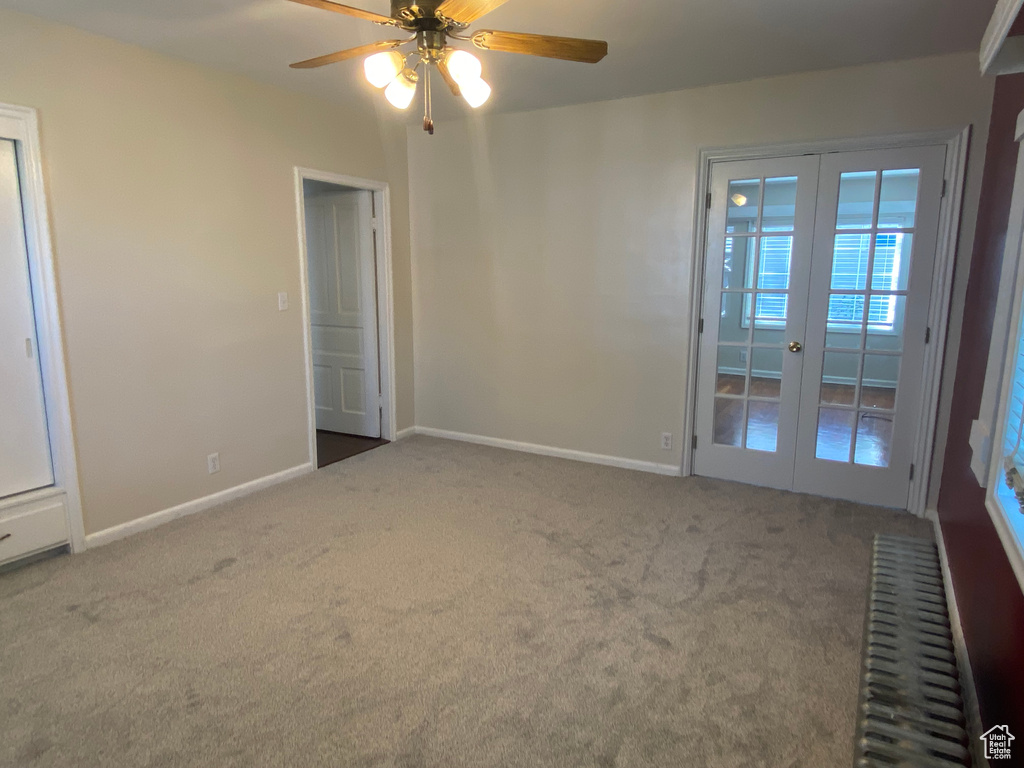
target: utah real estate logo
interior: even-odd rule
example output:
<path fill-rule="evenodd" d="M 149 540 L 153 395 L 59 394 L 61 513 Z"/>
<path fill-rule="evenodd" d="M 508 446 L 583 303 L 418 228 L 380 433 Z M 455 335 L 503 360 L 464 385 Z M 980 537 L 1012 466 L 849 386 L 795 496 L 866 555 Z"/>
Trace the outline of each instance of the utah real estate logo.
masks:
<path fill-rule="evenodd" d="M 1000 725 L 992 728 L 979 737 L 985 743 L 984 752 L 984 757 L 989 760 L 1011 759 L 1011 743 L 1015 738 L 1010 732 L 1007 725 Z"/>

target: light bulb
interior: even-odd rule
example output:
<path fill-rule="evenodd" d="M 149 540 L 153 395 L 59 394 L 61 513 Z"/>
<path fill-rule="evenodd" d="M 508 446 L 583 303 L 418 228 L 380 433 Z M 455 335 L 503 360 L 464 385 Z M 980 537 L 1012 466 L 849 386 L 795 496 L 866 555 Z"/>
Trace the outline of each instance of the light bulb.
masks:
<path fill-rule="evenodd" d="M 367 79 L 375 88 L 383 88 L 393 81 L 403 69 L 404 63 L 404 58 L 398 51 L 387 51 L 372 55 L 364 61 L 364 71 Z"/>
<path fill-rule="evenodd" d="M 489 98 L 491 94 L 491 87 L 482 79 L 478 77 L 459 84 L 462 96 L 471 107 L 477 108 L 484 104 Z"/>
<path fill-rule="evenodd" d="M 467 82 L 480 79 L 482 72 L 482 65 L 478 58 L 469 52 L 462 50 L 453 50 L 447 58 L 446 64 L 454 80 L 461 86 Z"/>
<path fill-rule="evenodd" d="M 411 103 L 416 92 L 416 85 L 417 77 L 413 71 L 406 69 L 401 74 L 394 78 L 385 91 L 385 96 L 390 103 L 397 108 L 403 110 L 408 108 Z"/>

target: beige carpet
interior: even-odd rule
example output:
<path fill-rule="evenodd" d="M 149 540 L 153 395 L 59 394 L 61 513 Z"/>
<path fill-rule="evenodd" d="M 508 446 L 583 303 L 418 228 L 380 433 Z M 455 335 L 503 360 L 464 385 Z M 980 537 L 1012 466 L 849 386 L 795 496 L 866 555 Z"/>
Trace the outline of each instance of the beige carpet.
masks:
<path fill-rule="evenodd" d="M 6 766 L 277 766 L 487 766 L 830 767 L 850 764 L 870 545 L 875 531 L 929 536 L 929 525 L 908 515 L 717 481 L 669 478 L 418 437 L 369 452 L 298 480 L 80 556 L 55 559 L 0 575 L 0 763 Z"/>

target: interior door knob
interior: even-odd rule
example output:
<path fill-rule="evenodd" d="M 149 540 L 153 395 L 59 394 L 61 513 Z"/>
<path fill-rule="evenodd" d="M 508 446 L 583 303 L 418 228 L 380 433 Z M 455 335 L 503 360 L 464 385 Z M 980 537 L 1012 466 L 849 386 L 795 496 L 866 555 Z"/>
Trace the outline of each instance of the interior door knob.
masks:
<path fill-rule="evenodd" d="M 788 346 L 789 350 L 792 352 L 797 353 L 802 351 L 802 344 L 797 341 L 791 341 Z"/>

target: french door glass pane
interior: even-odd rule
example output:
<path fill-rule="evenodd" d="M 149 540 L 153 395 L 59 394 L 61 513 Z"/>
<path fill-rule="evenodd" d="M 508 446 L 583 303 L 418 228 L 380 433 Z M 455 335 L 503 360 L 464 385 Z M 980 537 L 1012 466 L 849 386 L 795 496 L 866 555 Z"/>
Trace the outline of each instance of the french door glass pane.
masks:
<path fill-rule="evenodd" d="M 762 398 L 780 398 L 781 394 L 783 359 L 783 353 L 781 348 L 766 348 L 756 347 L 751 350 L 751 395 Z"/>
<path fill-rule="evenodd" d="M 876 234 L 871 285 L 872 290 L 881 291 L 906 291 L 910 268 L 910 258 L 912 251 L 913 233 L 891 232 Z"/>
<path fill-rule="evenodd" d="M 750 293 L 724 292 L 721 295 L 721 313 L 719 323 L 719 341 L 733 343 L 749 341 L 750 331 L 750 315 L 752 302 Z"/>
<path fill-rule="evenodd" d="M 749 401 L 748 406 L 746 448 L 754 450 L 769 452 L 775 452 L 777 447 L 778 429 L 780 410 L 780 404 L 776 402 Z"/>
<path fill-rule="evenodd" d="M 736 447 L 743 447 L 743 421 L 745 400 L 737 399 L 715 398 L 714 428 L 714 442 L 718 444 Z"/>
<path fill-rule="evenodd" d="M 868 354 L 864 356 L 862 382 L 863 388 L 872 387 L 875 391 L 875 406 L 894 410 L 901 355 L 882 355 Z M 867 404 L 862 401 L 862 406 Z"/>
<path fill-rule="evenodd" d="M 913 228 L 915 224 L 918 189 L 920 173 L 919 169 L 883 170 L 880 194 L 878 228 Z"/>
<path fill-rule="evenodd" d="M 868 351 L 901 351 L 903 346 L 903 336 L 907 297 L 902 295 L 892 296 L 873 296 L 872 301 L 879 299 L 881 303 L 880 313 L 883 310 L 890 313 L 891 322 L 883 325 L 869 325 L 867 330 L 866 347 Z"/>
<path fill-rule="evenodd" d="M 830 330 L 850 330 L 859 334 L 863 321 L 864 295 L 836 294 L 829 297 L 828 325 Z"/>
<path fill-rule="evenodd" d="M 791 260 L 793 241 L 792 235 L 782 237 L 761 237 L 760 258 L 758 268 L 758 289 L 779 289 L 784 290 L 789 288 Z"/>
<path fill-rule="evenodd" d="M 836 229 L 864 229 L 871 228 L 874 221 L 875 190 L 878 172 L 868 171 L 866 172 L 849 172 L 841 174 L 839 192 Z"/>
<path fill-rule="evenodd" d="M 824 356 L 820 403 L 825 404 L 854 406 L 856 398 L 856 385 L 859 373 L 860 357 L 859 353 L 848 353 L 827 351 Z"/>
<path fill-rule="evenodd" d="M 753 288 L 753 284 L 756 238 L 750 237 L 726 237 L 725 242 L 725 250 L 723 268 L 723 289 Z"/>
<path fill-rule="evenodd" d="M 747 376 L 745 354 L 747 347 L 737 346 L 719 345 L 718 350 L 718 364 L 716 382 L 716 394 L 742 396 L 746 394 L 746 382 Z"/>
<path fill-rule="evenodd" d="M 871 239 L 869 234 L 837 233 L 834 240 L 831 290 L 840 291 L 864 290 L 866 286 Z"/>
<path fill-rule="evenodd" d="M 748 180 L 736 180 L 730 181 L 728 192 L 728 202 L 726 224 L 726 233 L 747 233 L 757 231 L 757 219 L 760 207 L 760 199 L 761 179 L 750 179 Z"/>
<path fill-rule="evenodd" d="M 816 446 L 816 458 L 821 459 L 842 462 L 849 462 L 853 436 L 855 411 L 850 410 L 822 407 L 819 411 L 819 415 Z"/>
<path fill-rule="evenodd" d="M 797 177 L 776 177 L 765 179 L 764 196 L 764 203 L 761 229 L 766 232 L 790 231 L 794 229 L 797 188 Z"/>
<path fill-rule="evenodd" d="M 890 460 L 893 432 L 893 416 L 889 414 L 877 414 L 861 412 L 858 421 L 856 444 L 854 459 L 854 464 L 888 468 Z"/>

